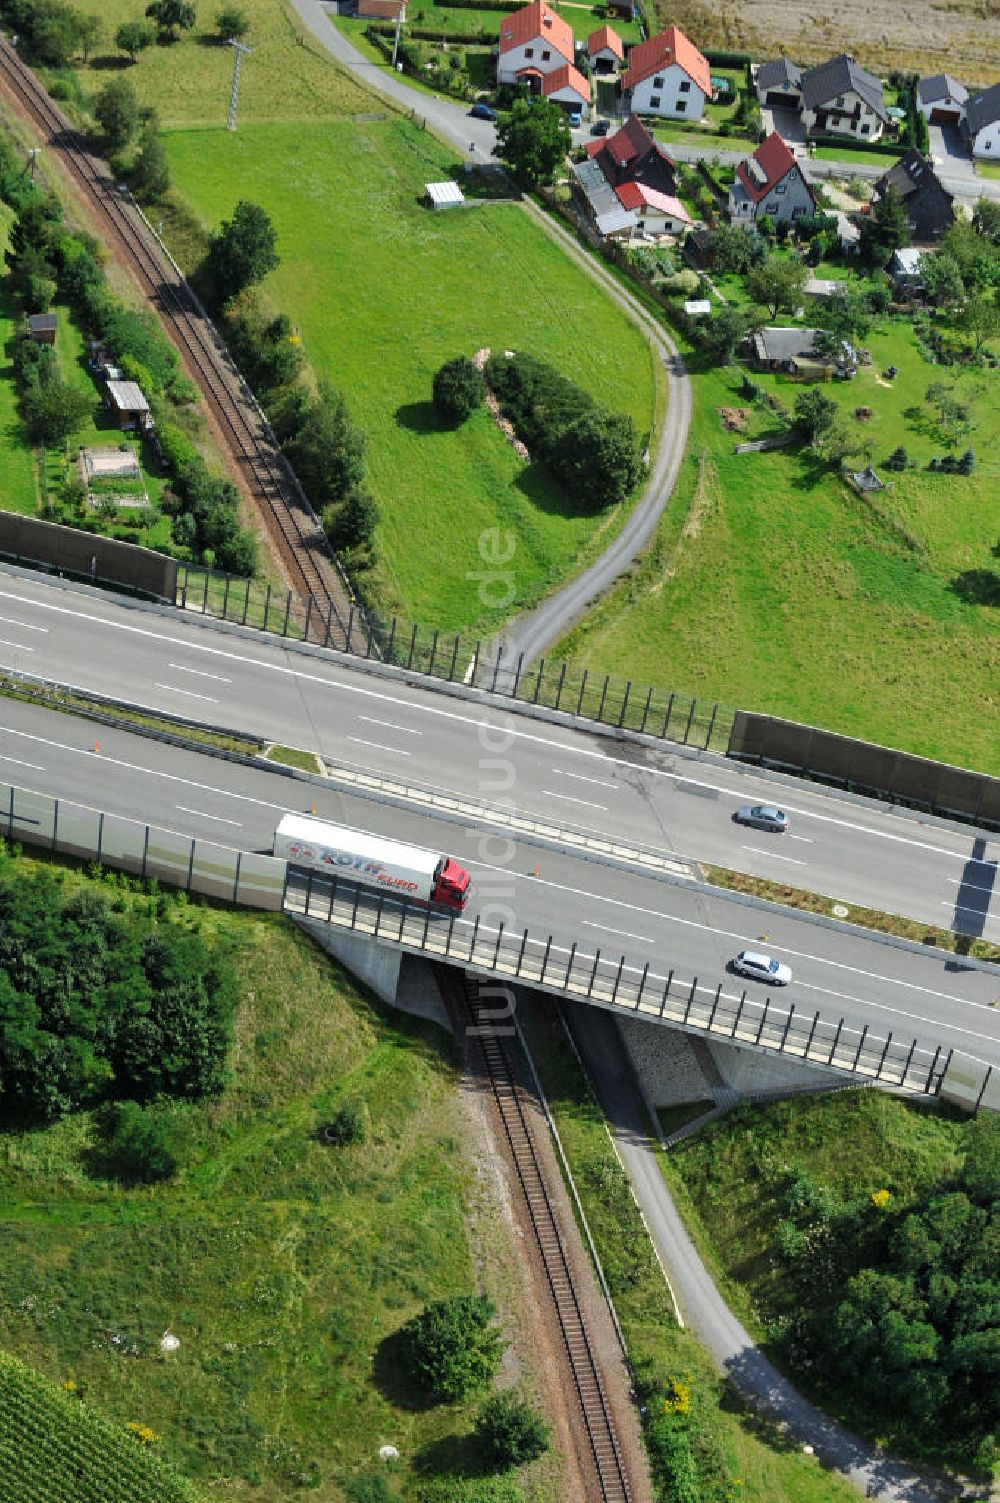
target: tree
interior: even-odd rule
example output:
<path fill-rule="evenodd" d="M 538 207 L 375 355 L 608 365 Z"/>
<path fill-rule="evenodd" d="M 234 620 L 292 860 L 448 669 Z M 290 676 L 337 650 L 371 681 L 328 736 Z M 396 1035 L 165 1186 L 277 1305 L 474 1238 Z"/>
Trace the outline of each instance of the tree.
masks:
<path fill-rule="evenodd" d="M 276 233 L 269 217 L 263 207 L 242 199 L 237 202 L 231 220 L 223 222 L 218 232 L 211 237 L 207 258 L 208 271 L 220 301 L 229 301 L 253 283 L 257 283 L 280 264 L 276 249 Z"/>
<path fill-rule="evenodd" d="M 323 1142 L 340 1146 L 353 1146 L 363 1143 L 365 1136 L 364 1118 L 360 1108 L 354 1102 L 347 1102 L 336 1111 L 328 1124 L 322 1129 Z"/>
<path fill-rule="evenodd" d="M 296 433 L 286 445 L 288 457 L 308 495 L 318 507 L 341 501 L 361 484 L 364 474 L 365 436 L 352 420 L 344 395 L 325 386 L 319 398 L 306 412 Z"/>
<path fill-rule="evenodd" d="M 89 60 L 89 55 L 102 41 L 104 34 L 104 26 L 99 17 L 91 15 L 80 15 L 77 20 L 77 43 L 85 62 Z"/>
<path fill-rule="evenodd" d="M 115 34 L 115 46 L 121 51 L 127 53 L 132 63 L 136 62 L 139 53 L 152 45 L 156 37 L 156 29 L 148 20 L 138 19 L 121 23 Z"/>
<path fill-rule="evenodd" d="M 730 305 L 725 305 L 712 315 L 699 329 L 702 346 L 721 366 L 731 363 L 738 349 L 751 327 L 751 322 L 747 315 Z"/>
<path fill-rule="evenodd" d="M 163 1112 L 150 1107 L 145 1108 L 134 1101 L 125 1101 L 108 1106 L 101 1122 L 103 1147 L 118 1176 L 127 1183 L 152 1183 L 171 1178 L 179 1166 L 177 1134 Z"/>
<path fill-rule="evenodd" d="M 93 112 L 109 144 L 115 148 L 120 148 L 127 144 L 137 130 L 140 119 L 140 105 L 131 84 L 124 78 L 116 78 L 109 81 L 101 90 L 94 101 Z"/>
<path fill-rule="evenodd" d="M 826 396 L 818 386 L 812 386 L 801 392 L 794 402 L 794 418 L 796 426 L 805 434 L 810 444 L 814 444 L 832 429 L 837 417 L 838 409 L 836 402 Z"/>
<path fill-rule="evenodd" d="M 91 412 L 92 402 L 86 392 L 56 375 L 45 382 L 27 387 L 22 398 L 22 405 L 26 426 L 34 439 L 53 445 L 61 443 L 79 429 Z"/>
<path fill-rule="evenodd" d="M 721 224 L 712 232 L 711 243 L 715 269 L 721 274 L 745 274 L 761 256 L 760 240 L 751 234 L 746 226 Z"/>
<path fill-rule="evenodd" d="M 1000 202 L 981 197 L 977 202 L 971 221 L 972 227 L 975 233 L 996 245 L 1000 246 Z"/>
<path fill-rule="evenodd" d="M 339 505 L 324 508 L 323 515 L 324 528 L 331 544 L 337 550 L 353 549 L 371 543 L 379 520 L 379 511 L 376 503 L 370 494 L 361 487 L 354 487 Z"/>
<path fill-rule="evenodd" d="M 139 150 L 132 165 L 130 176 L 133 188 L 137 198 L 145 202 L 154 201 L 162 196 L 170 186 L 169 164 L 159 136 L 155 129 L 148 129 L 141 134 Z"/>
<path fill-rule="evenodd" d="M 80 16 L 68 6 L 53 6 L 30 22 L 30 52 L 38 62 L 55 67 L 62 67 L 69 63 L 80 43 Z"/>
<path fill-rule="evenodd" d="M 750 297 L 769 311 L 773 318 L 782 312 L 794 312 L 800 305 L 805 284 L 808 278 L 808 271 L 804 263 L 795 256 L 772 256 L 768 257 L 750 272 L 746 280 L 747 291 Z"/>
<path fill-rule="evenodd" d="M 457 425 L 463 423 L 484 400 L 486 389 L 484 377 L 473 361 L 465 355 L 460 355 L 442 365 L 433 377 L 433 397 L 435 408 L 447 422 Z"/>
<path fill-rule="evenodd" d="M 414 1383 L 437 1400 L 454 1403 L 483 1387 L 496 1375 L 506 1342 L 495 1321 L 496 1311 L 492 1303 L 486 1296 L 464 1295 L 434 1302 L 404 1326 L 400 1334 L 405 1368 Z"/>
<path fill-rule="evenodd" d="M 191 31 L 196 21 L 196 6 L 186 0 L 151 0 L 146 9 L 145 15 L 156 23 L 160 40 L 166 43 L 175 42 L 177 30 Z"/>
<path fill-rule="evenodd" d="M 629 415 L 609 412 L 596 407 L 580 414 L 557 438 L 548 456 L 549 464 L 572 499 L 589 508 L 604 508 L 622 502 L 637 483 L 643 470 L 634 425 Z"/>
<path fill-rule="evenodd" d="M 551 1430 L 529 1404 L 511 1390 L 491 1395 L 480 1409 L 475 1422 L 475 1431 L 488 1465 L 497 1470 L 505 1470 L 531 1462 L 543 1454 L 549 1445 Z"/>
<path fill-rule="evenodd" d="M 220 41 L 241 40 L 248 32 L 250 28 L 250 22 L 245 13 L 235 6 L 226 6 L 216 15 L 216 28 Z"/>
<path fill-rule="evenodd" d="M 904 200 L 896 188 L 891 185 L 873 206 L 871 212 L 861 223 L 859 248 L 862 257 L 869 265 L 882 268 L 888 264 L 896 250 L 909 244 L 911 239 L 911 231 Z"/>
<path fill-rule="evenodd" d="M 920 263 L 920 275 L 927 299 L 933 304 L 946 307 L 961 302 L 966 294 L 960 267 L 955 257 L 943 249 L 935 252 L 924 254 Z"/>
<path fill-rule="evenodd" d="M 827 299 L 823 300 L 818 315 L 824 329 L 828 331 L 837 342 L 853 342 L 863 340 L 870 326 L 870 312 L 865 294 L 852 283 L 845 283 Z"/>
<path fill-rule="evenodd" d="M 1000 305 L 993 294 L 983 293 L 969 299 L 966 303 L 957 321 L 958 327 L 972 338 L 974 352 L 979 355 L 984 347 L 1000 337 Z"/>
<path fill-rule="evenodd" d="M 510 112 L 502 114 L 497 127 L 497 154 L 518 180 L 531 185 L 551 183 L 570 150 L 571 136 L 565 113 L 557 104 L 537 96 L 516 99 Z"/>

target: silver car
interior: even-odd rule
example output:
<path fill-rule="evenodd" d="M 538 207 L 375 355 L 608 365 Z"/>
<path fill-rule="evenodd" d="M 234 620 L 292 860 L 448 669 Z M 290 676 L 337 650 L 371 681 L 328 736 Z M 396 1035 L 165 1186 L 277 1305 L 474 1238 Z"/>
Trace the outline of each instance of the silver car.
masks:
<path fill-rule="evenodd" d="M 746 950 L 739 953 L 733 962 L 733 969 L 739 974 L 752 979 L 780 986 L 788 985 L 792 978 L 792 972 L 790 967 L 765 953 Z"/>
<path fill-rule="evenodd" d="M 789 821 L 786 813 L 775 806 L 763 805 L 745 806 L 739 809 L 734 816 L 736 822 L 766 831 L 783 832 L 788 828 Z"/>

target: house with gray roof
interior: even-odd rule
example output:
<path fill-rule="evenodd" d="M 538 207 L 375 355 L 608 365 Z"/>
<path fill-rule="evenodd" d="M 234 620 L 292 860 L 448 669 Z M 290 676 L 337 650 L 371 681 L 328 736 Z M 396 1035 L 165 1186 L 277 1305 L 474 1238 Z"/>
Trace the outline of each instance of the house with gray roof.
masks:
<path fill-rule="evenodd" d="M 969 141 L 973 156 L 989 160 L 1000 160 L 1000 83 L 994 85 L 966 102 L 963 119 L 963 126 Z"/>
<path fill-rule="evenodd" d="M 755 86 L 759 103 L 766 108 L 791 108 L 798 110 L 801 103 L 801 89 L 802 69 L 786 58 L 781 58 L 761 64 L 756 72 Z"/>
<path fill-rule="evenodd" d="M 872 192 L 873 206 L 882 200 L 890 189 L 896 189 L 903 201 L 914 239 L 925 242 L 941 236 L 954 222 L 953 196 L 944 187 L 938 178 L 929 158 L 912 147 L 874 185 Z"/>
<path fill-rule="evenodd" d="M 916 103 L 919 110 L 931 124 L 960 124 L 964 107 L 968 99 L 968 91 L 962 84 L 945 73 L 919 79 L 916 89 Z"/>
<path fill-rule="evenodd" d="M 820 373 L 828 363 L 815 351 L 816 328 L 780 327 L 764 327 L 748 337 L 750 357 L 759 369 L 791 374 Z"/>
<path fill-rule="evenodd" d="M 880 81 L 856 62 L 851 54 L 842 54 L 805 72 L 801 76 L 801 115 L 808 135 L 835 134 L 862 140 L 878 140 L 889 121 Z"/>

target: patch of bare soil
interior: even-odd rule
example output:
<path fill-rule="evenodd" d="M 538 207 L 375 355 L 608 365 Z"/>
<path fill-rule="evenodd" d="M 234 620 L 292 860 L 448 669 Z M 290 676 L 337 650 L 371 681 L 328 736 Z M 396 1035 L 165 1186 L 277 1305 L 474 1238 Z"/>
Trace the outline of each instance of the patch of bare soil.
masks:
<path fill-rule="evenodd" d="M 748 50 L 760 57 L 784 54 L 801 63 L 812 63 L 843 51 L 851 51 L 860 61 L 882 71 L 896 66 L 928 74 L 946 71 L 969 84 L 987 84 L 1000 78 L 1000 0 L 873 0 L 741 0 L 724 0 L 710 7 L 705 0 L 656 0 L 657 15 L 664 24 L 677 23 L 698 45 Z"/>

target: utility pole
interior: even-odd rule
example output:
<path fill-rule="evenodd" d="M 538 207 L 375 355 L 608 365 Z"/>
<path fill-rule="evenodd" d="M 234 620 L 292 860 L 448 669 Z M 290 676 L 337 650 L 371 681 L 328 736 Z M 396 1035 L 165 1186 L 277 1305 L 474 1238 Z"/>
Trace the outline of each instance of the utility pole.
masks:
<path fill-rule="evenodd" d="M 392 70 L 395 71 L 396 67 L 398 50 L 400 39 L 404 8 L 403 4 L 399 4 L 397 14 L 396 28 L 391 61 Z"/>
<path fill-rule="evenodd" d="M 237 106 L 241 69 L 242 56 L 255 50 L 237 40 L 230 38 L 229 43 L 234 49 L 235 54 L 227 127 L 228 131 L 235 131 Z"/>
<path fill-rule="evenodd" d="M 28 148 L 29 168 L 31 178 L 34 179 L 36 164 L 41 148 L 36 147 Z"/>

